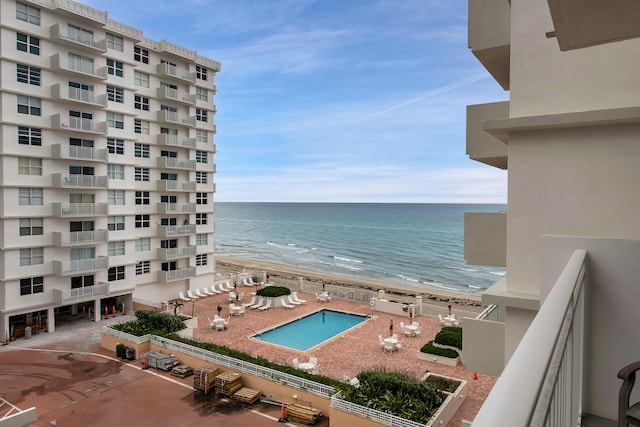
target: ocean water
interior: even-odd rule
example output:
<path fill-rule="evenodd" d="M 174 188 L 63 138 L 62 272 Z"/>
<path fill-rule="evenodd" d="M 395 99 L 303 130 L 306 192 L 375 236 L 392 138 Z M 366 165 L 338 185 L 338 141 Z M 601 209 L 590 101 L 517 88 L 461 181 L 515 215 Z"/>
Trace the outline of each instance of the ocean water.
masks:
<path fill-rule="evenodd" d="M 389 204 L 349 203 L 241 203 L 217 202 L 215 214 L 215 250 L 218 255 L 272 262 L 357 278 L 371 279 L 428 289 L 441 290 L 462 294 L 477 294 L 495 283 L 505 272 L 503 268 L 467 265 L 463 257 L 465 212 L 494 212 L 505 209 L 506 205 L 462 204 Z"/>

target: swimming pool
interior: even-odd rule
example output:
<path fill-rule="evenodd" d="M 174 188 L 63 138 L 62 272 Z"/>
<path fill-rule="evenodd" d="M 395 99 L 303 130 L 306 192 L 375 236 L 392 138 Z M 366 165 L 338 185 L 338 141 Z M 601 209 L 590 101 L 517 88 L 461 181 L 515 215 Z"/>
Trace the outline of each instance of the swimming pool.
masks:
<path fill-rule="evenodd" d="M 360 315 L 325 309 L 323 309 L 267 331 L 251 336 L 254 338 L 270 343 L 292 348 L 298 350 L 305 351 L 359 324 L 368 318 L 366 316 Z"/>

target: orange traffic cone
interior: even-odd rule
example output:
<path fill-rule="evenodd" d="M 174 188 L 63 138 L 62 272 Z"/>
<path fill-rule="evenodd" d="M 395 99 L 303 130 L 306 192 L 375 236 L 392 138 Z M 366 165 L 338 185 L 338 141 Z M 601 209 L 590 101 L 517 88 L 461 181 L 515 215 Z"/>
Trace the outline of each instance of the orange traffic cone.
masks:
<path fill-rule="evenodd" d="M 282 401 L 281 412 L 281 418 L 277 421 L 284 423 L 285 421 L 285 410 L 284 401 Z"/>
<path fill-rule="evenodd" d="M 478 380 L 478 377 L 477 372 L 474 372 L 473 380 L 474 378 L 474 380 Z"/>

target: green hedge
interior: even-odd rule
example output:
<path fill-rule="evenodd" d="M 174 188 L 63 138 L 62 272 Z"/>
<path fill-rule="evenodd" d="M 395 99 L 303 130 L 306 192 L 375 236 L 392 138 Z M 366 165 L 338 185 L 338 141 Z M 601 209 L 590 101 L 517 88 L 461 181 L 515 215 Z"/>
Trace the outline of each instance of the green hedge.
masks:
<path fill-rule="evenodd" d="M 434 341 L 430 341 L 420 349 L 421 352 L 449 358 L 455 358 L 459 356 L 459 354 L 457 351 L 450 349 L 444 349 L 433 346 Z"/>
<path fill-rule="evenodd" d="M 435 342 L 441 345 L 445 345 L 457 348 L 462 350 L 462 328 L 454 326 L 445 326 L 436 335 L 434 339 Z"/>
<path fill-rule="evenodd" d="M 364 371 L 356 375 L 360 384 L 358 388 L 350 387 L 342 391 L 345 400 L 366 407 L 394 415 L 420 423 L 426 424 L 445 399 L 444 395 L 431 384 L 421 381 L 413 380 L 402 374 L 393 372 Z"/>
<path fill-rule="evenodd" d="M 135 312 L 137 320 L 113 325 L 113 329 L 136 336 L 142 336 L 148 334 L 164 335 L 164 334 L 176 332 L 185 328 L 181 316 L 147 310 L 139 310 Z"/>
<path fill-rule="evenodd" d="M 291 290 L 289 288 L 281 286 L 267 286 L 257 291 L 257 296 L 268 297 L 279 297 L 289 295 L 291 294 Z"/>
<path fill-rule="evenodd" d="M 449 378 L 445 378 L 437 375 L 430 375 L 425 379 L 425 383 L 426 382 L 433 385 L 437 390 L 446 391 L 450 393 L 453 393 L 461 383 L 460 381 Z"/>

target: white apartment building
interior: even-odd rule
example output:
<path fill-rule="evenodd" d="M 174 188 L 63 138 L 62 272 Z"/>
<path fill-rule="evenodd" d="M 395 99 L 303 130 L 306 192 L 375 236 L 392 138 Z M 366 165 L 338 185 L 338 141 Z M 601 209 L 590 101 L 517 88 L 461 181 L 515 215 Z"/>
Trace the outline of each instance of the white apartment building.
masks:
<path fill-rule="evenodd" d="M 481 318 L 464 320 L 464 364 L 469 370 L 500 376 L 473 424 L 479 426 L 561 426 L 614 425 L 618 417 L 618 396 L 623 381 L 617 376 L 620 369 L 640 359 L 640 330 L 638 324 L 640 301 L 640 166 L 640 23 L 640 3 L 633 0 L 594 1 L 572 0 L 469 0 L 469 49 L 509 96 L 509 101 L 469 106 L 467 112 L 467 153 L 474 160 L 508 171 L 508 209 L 502 213 L 468 213 L 465 218 L 465 257 L 470 264 L 506 266 L 507 274 L 481 296 L 492 309 Z M 640 402 L 640 388 L 636 385 L 630 402 Z"/>
<path fill-rule="evenodd" d="M 56 315 L 66 313 L 100 319 L 105 310 L 132 310 L 134 300 L 144 303 L 175 299 L 179 291 L 211 284 L 214 274 L 213 241 L 215 125 L 214 78 L 221 64 L 163 40 L 158 42 L 144 37 L 142 31 L 109 19 L 106 13 L 69 0 L 0 0 L 0 216 L 0 326 L 4 332 L 21 332 L 26 325 L 54 330 Z"/>

